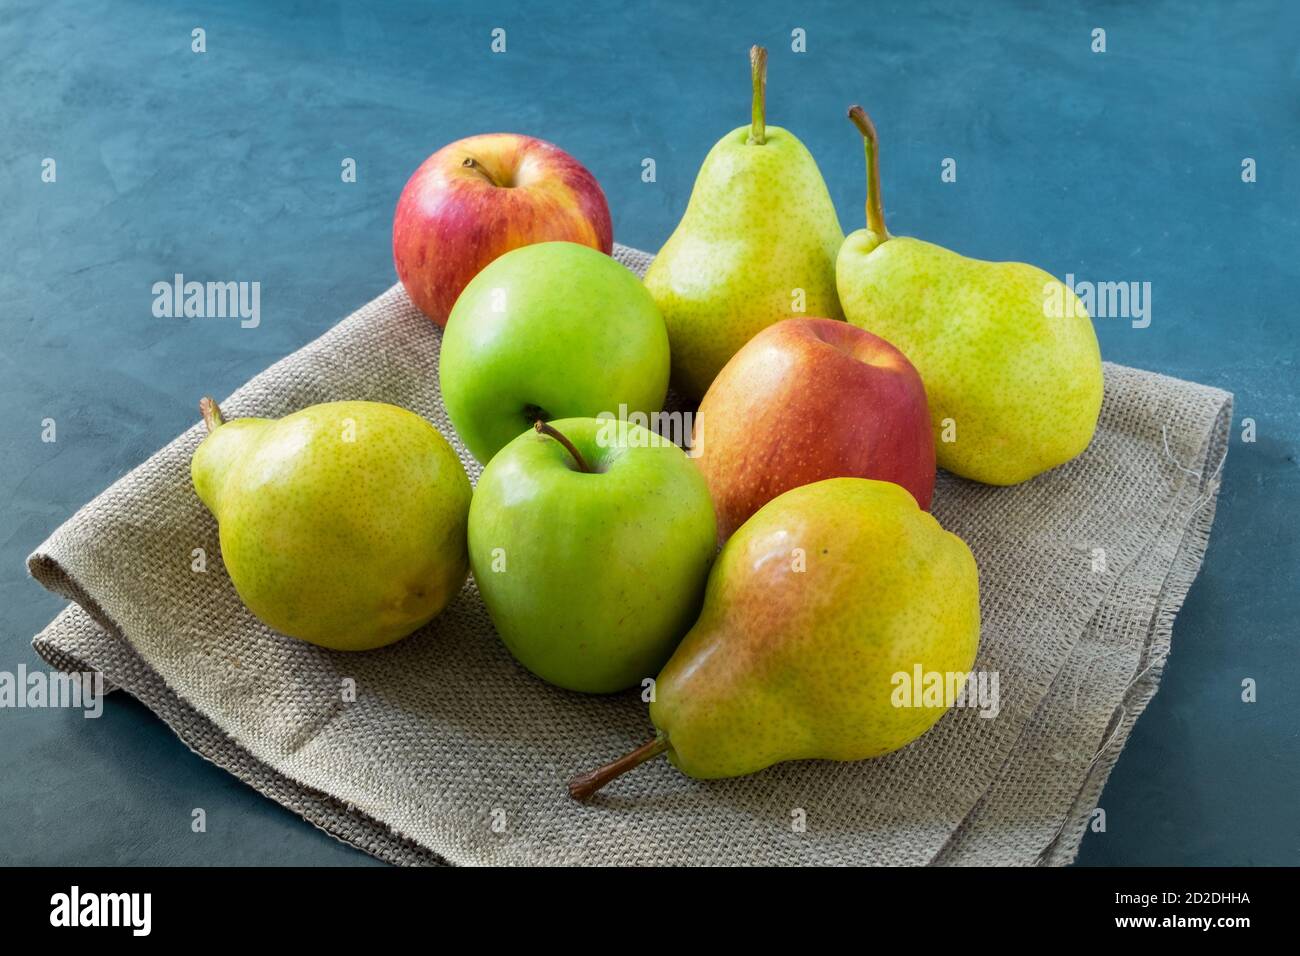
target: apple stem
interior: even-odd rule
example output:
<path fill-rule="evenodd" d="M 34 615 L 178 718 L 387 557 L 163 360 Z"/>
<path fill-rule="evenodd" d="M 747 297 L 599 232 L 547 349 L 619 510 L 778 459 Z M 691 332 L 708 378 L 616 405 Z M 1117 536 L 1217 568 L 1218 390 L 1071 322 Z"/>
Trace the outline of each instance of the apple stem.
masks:
<path fill-rule="evenodd" d="M 767 52 L 764 47 L 753 45 L 750 52 L 751 71 L 753 87 L 751 132 L 748 142 L 755 145 L 762 145 L 766 144 L 765 129 L 765 91 Z"/>
<path fill-rule="evenodd" d="M 546 435 L 554 439 L 564 446 L 574 460 L 580 472 L 589 473 L 593 471 L 581 454 L 568 438 L 542 419 L 538 418 L 534 424 L 534 428 L 540 434 Z"/>
<path fill-rule="evenodd" d="M 225 422 L 217 402 L 209 396 L 203 396 L 199 402 L 199 408 L 204 422 L 209 432 L 213 432 Z"/>
<path fill-rule="evenodd" d="M 490 183 L 494 186 L 500 188 L 502 184 L 497 182 L 484 165 L 472 157 L 468 157 L 463 161 L 462 166 L 474 169 Z"/>
<path fill-rule="evenodd" d="M 874 125 L 862 106 L 855 105 L 850 108 L 848 116 L 863 137 L 866 158 L 867 181 L 866 217 L 868 230 L 874 233 L 883 241 L 889 238 L 885 223 L 880 183 L 878 138 Z"/>
<path fill-rule="evenodd" d="M 667 737 L 660 734 L 645 744 L 613 762 L 592 771 L 575 776 L 568 784 L 569 796 L 578 801 L 586 801 L 597 791 L 615 778 L 654 757 L 665 752 L 669 746 Z"/>

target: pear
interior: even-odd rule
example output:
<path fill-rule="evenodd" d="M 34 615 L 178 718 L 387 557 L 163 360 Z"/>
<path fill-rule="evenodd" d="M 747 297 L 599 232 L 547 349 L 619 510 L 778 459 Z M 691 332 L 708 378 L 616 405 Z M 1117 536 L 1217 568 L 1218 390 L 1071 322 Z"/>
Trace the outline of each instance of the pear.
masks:
<path fill-rule="evenodd" d="M 468 574 L 467 525 L 471 488 L 465 470 L 449 444 L 430 423 L 410 411 L 384 403 L 349 401 L 314 405 L 277 420 L 246 418 L 225 422 L 216 403 L 207 397 L 199 404 L 209 431 L 191 459 L 191 476 L 198 496 L 218 520 L 222 559 L 239 596 L 256 616 L 279 632 L 331 649 L 362 650 L 383 646 L 403 638 L 436 616 L 460 590 Z"/>
<path fill-rule="evenodd" d="M 910 493 L 894 483 L 858 478 L 834 478 L 791 489 L 762 507 L 727 541 L 709 576 L 702 613 L 658 676 L 650 712 L 656 738 L 620 760 L 570 782 L 570 794 L 581 800 L 624 771 L 662 752 L 688 776 L 706 779 L 746 775 L 782 761 L 809 758 L 855 761 L 895 751 L 927 731 L 953 702 L 950 698 L 915 707 L 912 695 L 899 695 L 900 680 L 910 680 L 917 670 L 951 676 L 957 688 L 973 666 L 979 642 L 978 572 L 967 545 L 919 508 Z"/>
<path fill-rule="evenodd" d="M 699 171 L 684 216 L 646 273 L 644 282 L 664 315 L 669 335 L 673 387 L 692 400 L 699 400 L 723 366 L 757 331 L 797 314 L 843 319 L 835 288 L 835 259 L 844 236 L 826 186 L 812 155 L 796 137 L 783 128 L 765 126 L 765 50 L 755 46 L 751 51 L 753 101 L 752 124 L 729 132 L 711 149 Z"/>
<path fill-rule="evenodd" d="M 995 485 L 1014 485 L 1070 460 L 1087 449 L 1095 430 L 1104 390 L 1099 345 L 1086 309 L 1071 289 L 1038 267 L 1018 262 L 993 262 L 967 258 L 940 246 L 912 238 L 891 236 L 886 229 L 880 190 L 878 142 L 874 126 L 862 108 L 855 105 L 848 114 L 864 138 L 868 171 L 867 228 L 851 233 L 842 246 L 836 265 L 838 294 L 848 321 L 889 341 L 906 355 L 921 374 L 929 402 L 938 465 L 960 476 Z"/>

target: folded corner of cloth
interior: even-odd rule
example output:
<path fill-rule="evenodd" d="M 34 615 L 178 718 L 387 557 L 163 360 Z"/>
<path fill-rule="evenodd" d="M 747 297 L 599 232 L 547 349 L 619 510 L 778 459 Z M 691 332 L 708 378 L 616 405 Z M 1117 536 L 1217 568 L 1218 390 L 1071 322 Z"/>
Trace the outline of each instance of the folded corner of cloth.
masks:
<path fill-rule="evenodd" d="M 976 674 L 990 678 L 994 707 L 957 707 L 915 743 L 883 758 L 849 764 L 801 760 L 731 781 L 694 782 L 659 760 L 585 807 L 570 800 L 563 785 L 571 774 L 641 741 L 649 724 L 638 697 L 588 698 L 553 689 L 522 671 L 499 643 L 472 581 L 445 612 L 416 635 L 388 648 L 354 655 L 329 651 L 271 632 L 242 606 L 219 560 L 196 571 L 192 555 L 219 553 L 216 525 L 191 490 L 188 464 L 200 433 L 187 431 L 110 487 L 54 532 L 28 560 L 33 577 L 72 602 L 33 642 L 52 668 L 96 671 L 149 706 L 193 749 L 331 834 L 384 860 L 405 864 L 1063 864 L 1072 861 L 1102 787 L 1137 718 L 1155 693 L 1170 647 L 1172 622 L 1201 563 L 1212 523 L 1231 418 L 1230 393 L 1157 374 L 1106 363 L 1104 404 L 1094 441 L 1081 457 L 1020 486 L 990 489 L 941 473 L 932 510 L 943 526 L 967 540 L 981 571 L 982 639 Z M 480 470 L 450 427 L 438 389 L 439 331 L 394 287 L 306 346 L 255 377 L 221 405 L 232 415 L 279 416 L 316 402 L 362 398 L 402 405 L 428 418 L 453 444 L 474 480 Z M 614 255 L 641 275 L 652 257 L 620 245 Z"/>

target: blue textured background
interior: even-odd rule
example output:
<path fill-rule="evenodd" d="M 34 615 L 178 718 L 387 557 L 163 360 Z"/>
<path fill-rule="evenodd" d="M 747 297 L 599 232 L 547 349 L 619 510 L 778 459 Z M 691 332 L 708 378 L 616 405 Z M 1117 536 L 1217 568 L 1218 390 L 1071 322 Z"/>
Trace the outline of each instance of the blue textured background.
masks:
<path fill-rule="evenodd" d="M 817 156 L 847 231 L 862 225 L 862 153 L 844 107 L 861 100 L 881 128 L 889 226 L 983 258 L 1028 259 L 1061 276 L 1153 283 L 1152 326 L 1097 322 L 1106 358 L 1219 386 L 1236 393 L 1236 416 L 1256 419 L 1258 442 L 1233 441 L 1210 550 L 1181 616 L 1162 689 L 1138 726 L 1103 795 L 1109 831 L 1085 838 L 1081 863 L 1294 864 L 1300 857 L 1297 667 L 1297 324 L 1300 19 L 1293 1 L 1196 10 L 1174 3 L 1035 11 L 1031 5 L 811 4 L 746 3 L 728 14 L 696 0 L 592 9 L 592 3 L 504 4 L 343 4 L 68 2 L 6 1 L 0 9 L 0 600 L 0 670 L 38 663 L 27 642 L 62 606 L 25 576 L 24 556 L 73 511 L 192 422 L 200 393 L 225 394 L 391 284 L 390 213 L 407 175 L 434 148 L 476 131 L 531 132 L 561 144 L 591 168 L 606 189 L 620 241 L 655 250 L 676 224 L 703 154 L 722 133 L 748 120 L 747 46 L 770 46 L 769 122 L 791 127 Z M 63 711 L 0 710 L 0 861 L 26 863 L 361 863 L 367 861 L 192 754 L 142 707 L 116 694 L 97 722 Z M 178 271 L 191 278 L 262 282 L 262 326 L 153 318 L 151 284 Z M 190 834 L 191 808 L 207 809 L 208 834 Z M 1242 678 L 1258 680 L 1259 703 L 1239 702 Z M 507 29 L 508 53 L 491 54 L 489 32 Z M 341 158 L 356 158 L 358 183 L 340 182 Z M 940 182 L 942 158 L 958 159 L 958 182 Z M 41 183 L 42 158 L 57 159 L 58 183 Z M 207 29 L 207 53 L 190 52 L 190 30 Z M 40 442 L 41 419 L 57 420 L 58 443 Z M 792 28 L 807 30 L 808 53 L 790 52 Z M 1242 158 L 1258 160 L 1258 183 L 1241 182 Z M 1107 53 L 1089 51 L 1093 27 L 1107 30 Z M 658 183 L 640 181 L 645 156 L 657 159 Z"/>

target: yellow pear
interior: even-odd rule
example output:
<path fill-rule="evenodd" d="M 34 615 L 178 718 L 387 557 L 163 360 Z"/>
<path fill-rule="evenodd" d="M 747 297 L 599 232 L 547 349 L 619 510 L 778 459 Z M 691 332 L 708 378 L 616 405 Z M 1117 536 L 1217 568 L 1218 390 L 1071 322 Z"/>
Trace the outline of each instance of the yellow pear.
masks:
<path fill-rule="evenodd" d="M 995 485 L 1014 485 L 1068 461 L 1087 449 L 1095 430 L 1104 390 L 1099 345 L 1088 312 L 1071 289 L 1041 269 L 1024 263 L 979 261 L 918 239 L 891 236 L 886 229 L 880 191 L 878 146 L 875 128 L 861 107 L 854 106 L 849 115 L 865 139 L 868 173 L 867 228 L 851 233 L 839 253 L 836 267 L 838 294 L 848 321 L 881 337 L 900 349 L 919 371 L 928 396 L 938 465 L 960 476 Z"/>
<path fill-rule="evenodd" d="M 258 618 L 284 634 L 337 650 L 364 650 L 392 643 L 427 623 L 455 597 L 468 575 L 467 525 L 471 491 L 467 475 L 451 446 L 429 422 L 408 410 L 384 403 L 353 401 L 318 404 L 276 420 L 249 417 L 225 422 L 215 402 L 205 398 L 200 405 L 210 432 L 197 449 L 190 466 L 197 494 L 217 519 L 223 560 L 239 597 Z"/>
<path fill-rule="evenodd" d="M 823 178 L 809 150 L 787 130 L 764 124 L 765 51 L 757 46 L 750 52 L 754 90 L 752 124 L 729 132 L 711 149 L 700 169 L 683 218 L 646 273 L 645 284 L 663 314 L 669 334 L 672 385 L 690 399 L 699 400 L 727 361 L 761 329 L 795 315 L 843 319 L 835 289 L 835 258 L 844 236 Z"/>

